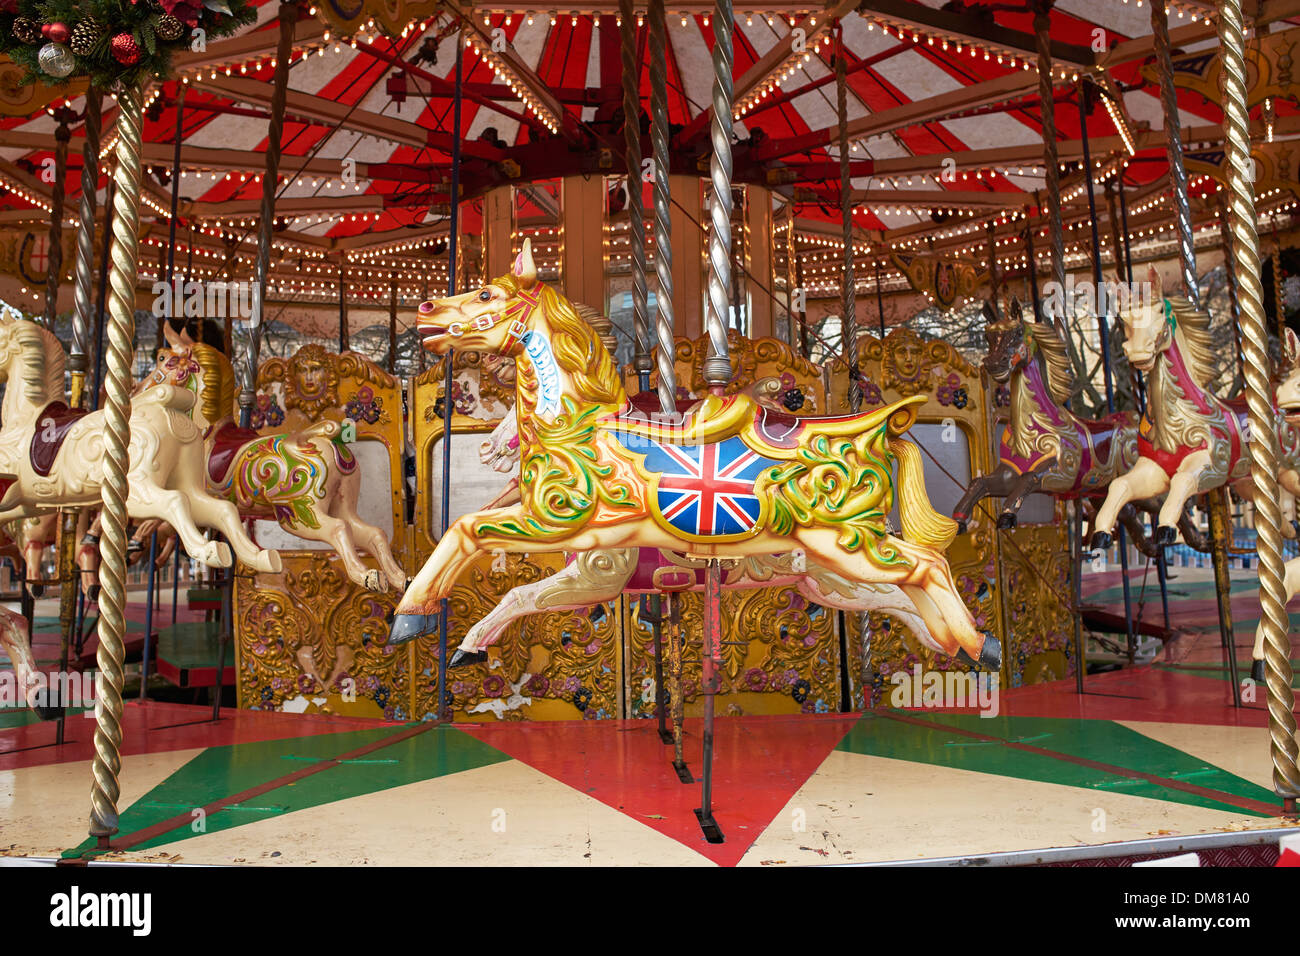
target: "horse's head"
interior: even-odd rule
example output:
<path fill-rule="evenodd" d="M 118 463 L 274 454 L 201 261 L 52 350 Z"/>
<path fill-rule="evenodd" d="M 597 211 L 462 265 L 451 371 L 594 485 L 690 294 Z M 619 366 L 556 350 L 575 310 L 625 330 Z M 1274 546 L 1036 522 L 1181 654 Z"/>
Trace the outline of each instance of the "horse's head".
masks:
<path fill-rule="evenodd" d="M 500 278 L 476 290 L 459 295 L 425 302 L 419 306 L 418 328 L 422 346 L 438 355 L 453 349 L 509 354 L 527 331 L 535 310 L 537 300 L 533 293 L 538 284 L 537 270 L 531 251 L 531 240 L 525 239 L 522 250 L 516 260 L 511 274 Z"/>
<path fill-rule="evenodd" d="M 1029 348 L 1024 331 L 1022 310 L 1018 300 L 1013 299 L 1006 318 L 998 318 L 989 305 L 985 304 L 984 313 L 988 323 L 986 327 L 987 354 L 983 362 L 984 367 L 994 381 L 1004 385 L 1016 370 L 1029 360 Z"/>
<path fill-rule="evenodd" d="M 1281 368 L 1282 380 L 1276 391 L 1276 405 L 1291 425 L 1300 425 L 1300 343 L 1294 331 L 1288 328 L 1286 331 Z"/>
<path fill-rule="evenodd" d="M 1125 301 L 1121 301 L 1118 314 L 1125 333 L 1123 348 L 1132 367 L 1142 373 L 1150 372 L 1158 356 L 1168 348 L 1173 340 L 1173 326 L 1165 312 L 1165 301 L 1160 274 L 1152 267 L 1148 268 L 1148 278 L 1151 295 L 1131 296 Z"/>
<path fill-rule="evenodd" d="M 206 393 L 208 383 L 206 377 L 210 372 L 200 359 L 199 350 L 206 347 L 194 342 L 185 330 L 176 331 L 169 322 L 163 322 L 166 347 L 159 350 L 155 369 L 135 387 L 134 394 L 158 385 L 168 385 L 192 391 L 202 398 Z M 204 426 L 211 423 L 215 408 L 205 409 L 204 403 L 200 402 L 194 405 L 192 414 L 197 424 Z"/>

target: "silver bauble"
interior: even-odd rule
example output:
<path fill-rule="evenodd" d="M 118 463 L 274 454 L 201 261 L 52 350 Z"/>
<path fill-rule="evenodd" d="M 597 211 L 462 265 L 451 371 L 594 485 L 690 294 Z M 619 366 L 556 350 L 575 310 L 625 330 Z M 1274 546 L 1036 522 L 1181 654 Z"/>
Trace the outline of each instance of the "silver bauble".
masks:
<path fill-rule="evenodd" d="M 67 46 L 57 43 L 47 43 L 38 51 L 38 62 L 42 70 L 50 76 L 60 78 L 68 76 L 75 69 L 75 63 L 73 55 Z"/>

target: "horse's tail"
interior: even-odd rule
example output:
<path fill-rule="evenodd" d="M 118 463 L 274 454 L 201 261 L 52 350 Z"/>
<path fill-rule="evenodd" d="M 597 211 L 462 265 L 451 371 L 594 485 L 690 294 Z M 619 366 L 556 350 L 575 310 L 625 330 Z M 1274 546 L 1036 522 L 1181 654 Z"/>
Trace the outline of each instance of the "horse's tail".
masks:
<path fill-rule="evenodd" d="M 957 532 L 957 522 L 935 511 L 931 505 L 925 486 L 923 464 L 919 448 L 912 441 L 899 437 L 889 437 L 889 447 L 898 462 L 898 492 L 897 497 L 902 527 L 902 536 L 908 541 L 943 551 L 951 544 Z"/>

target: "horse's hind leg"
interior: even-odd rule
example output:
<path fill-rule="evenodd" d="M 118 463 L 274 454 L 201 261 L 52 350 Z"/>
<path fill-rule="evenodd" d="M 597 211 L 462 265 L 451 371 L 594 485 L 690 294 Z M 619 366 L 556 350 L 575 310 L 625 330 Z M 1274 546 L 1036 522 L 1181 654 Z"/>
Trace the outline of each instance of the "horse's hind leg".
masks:
<path fill-rule="evenodd" d="M 1116 478 L 1110 483 L 1105 500 L 1098 512 L 1090 545 L 1091 549 L 1103 549 L 1109 547 L 1111 534 L 1118 519 L 1120 509 L 1132 500 L 1163 494 L 1169 487 L 1169 478 L 1161 467 L 1150 459 L 1139 458 L 1129 472 Z"/>
<path fill-rule="evenodd" d="M 805 575 L 797 580 L 797 588 L 803 596 L 814 603 L 839 610 L 864 613 L 877 612 L 893 617 L 905 626 L 925 646 L 934 650 L 944 650 L 931 634 L 914 601 L 900 587 L 893 585 L 871 585 L 846 582 L 853 589 L 847 594 L 833 588 L 823 588 L 818 580 L 811 575 Z"/>
<path fill-rule="evenodd" d="M 1262 616 L 1257 628 L 1255 640 L 1252 651 L 1252 665 L 1251 676 L 1257 683 L 1264 680 L 1264 620 Z M 1300 558 L 1293 558 L 1286 562 L 1284 568 L 1284 583 L 1286 599 L 1288 604 L 1300 590 Z"/>
<path fill-rule="evenodd" d="M 575 610 L 615 599 L 622 593 L 636 566 L 638 548 L 584 551 L 573 561 L 551 576 L 512 589 L 491 612 L 471 627 L 448 664 L 449 668 L 480 662 L 485 659 L 485 648 L 497 642 L 510 624 L 523 617 L 542 612 Z"/>
<path fill-rule="evenodd" d="M 1168 481 L 1168 495 L 1160 510 L 1156 535 L 1157 544 L 1172 544 L 1176 536 L 1175 526 L 1181 516 L 1185 502 L 1200 490 L 1205 490 L 1203 482 L 1212 465 L 1208 449 L 1188 454 Z"/>
<path fill-rule="evenodd" d="M 1022 508 L 1026 498 L 1040 488 L 1042 481 L 1042 471 L 1033 471 L 1018 477 L 1004 498 L 1002 511 L 999 515 L 997 525 L 999 529 L 1010 529 L 1016 526 L 1018 511 Z"/>
<path fill-rule="evenodd" d="M 406 576 L 392 553 L 388 536 L 379 528 L 366 522 L 357 511 L 360 489 L 360 474 L 358 470 L 349 475 L 342 476 L 338 486 L 337 501 L 334 511 L 338 517 L 351 527 L 353 537 L 379 564 L 383 574 L 393 588 L 401 592 L 406 586 Z M 372 590 L 383 590 L 378 585 Z"/>

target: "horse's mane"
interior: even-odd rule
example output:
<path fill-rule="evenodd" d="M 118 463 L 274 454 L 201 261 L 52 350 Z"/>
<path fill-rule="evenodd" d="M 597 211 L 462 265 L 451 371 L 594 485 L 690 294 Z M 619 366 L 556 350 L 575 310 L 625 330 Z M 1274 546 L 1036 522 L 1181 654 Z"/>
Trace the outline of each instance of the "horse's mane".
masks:
<path fill-rule="evenodd" d="M 203 371 L 203 388 L 199 398 L 202 415 L 211 424 L 233 414 L 236 390 L 233 367 L 227 357 L 217 349 L 204 343 L 197 343 L 192 346 L 193 357 Z"/>
<path fill-rule="evenodd" d="M 1209 389 L 1216 375 L 1216 364 L 1215 344 L 1211 329 L 1209 312 L 1195 309 L 1188 298 L 1170 295 L 1165 298 L 1172 311 L 1176 330 L 1181 333 L 1184 346 L 1183 357 L 1194 380 L 1204 389 Z"/>
<path fill-rule="evenodd" d="M 37 405 L 62 398 L 64 391 L 66 355 L 61 344 L 53 333 L 38 323 L 28 320 L 17 320 L 13 322 L 14 332 L 22 350 L 23 361 L 22 382 L 27 400 Z"/>
<path fill-rule="evenodd" d="M 581 397 L 595 403 L 620 406 L 626 403 L 626 394 L 610 354 L 591 327 L 565 298 L 548 285 L 539 285 L 542 308 L 552 331 L 551 345 L 556 358 L 562 368 L 572 376 Z M 517 276 L 507 275 L 493 280 L 493 284 L 503 289 L 511 296 L 517 295 L 521 287 Z"/>
<path fill-rule="evenodd" d="M 1075 380 L 1066 345 L 1057 326 L 1049 322 L 1025 322 L 1024 327 L 1031 341 L 1043 358 L 1047 389 L 1054 401 L 1064 406 L 1073 396 Z"/>

